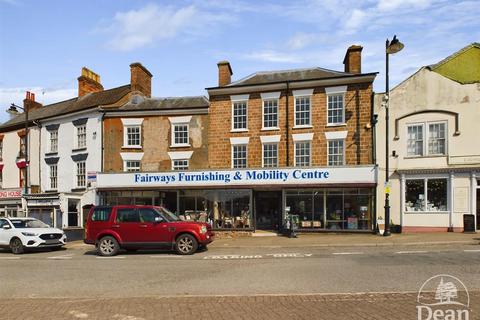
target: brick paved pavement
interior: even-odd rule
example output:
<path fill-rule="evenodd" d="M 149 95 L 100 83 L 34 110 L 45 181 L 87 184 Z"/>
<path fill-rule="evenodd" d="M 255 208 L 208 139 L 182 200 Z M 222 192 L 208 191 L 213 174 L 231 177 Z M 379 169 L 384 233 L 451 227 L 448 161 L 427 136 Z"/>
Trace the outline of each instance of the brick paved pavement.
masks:
<path fill-rule="evenodd" d="M 371 294 L 316 295 L 240 296 L 219 297 L 215 296 L 195 297 L 159 297 L 106 299 L 5 299 L 0 302 L 0 318 L 12 320 L 74 319 L 125 320 L 173 319 L 225 319 L 229 320 L 242 319 L 375 319 L 390 319 L 394 320 L 417 319 L 416 308 L 416 293 L 377 293 Z M 469 319 L 480 319 L 480 292 L 470 292 L 472 310 Z"/>

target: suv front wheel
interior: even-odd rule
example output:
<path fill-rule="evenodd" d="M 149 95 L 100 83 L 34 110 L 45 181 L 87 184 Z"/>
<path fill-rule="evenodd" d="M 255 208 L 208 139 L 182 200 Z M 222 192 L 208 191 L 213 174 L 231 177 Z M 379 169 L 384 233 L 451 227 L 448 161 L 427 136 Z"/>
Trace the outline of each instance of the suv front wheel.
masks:
<path fill-rule="evenodd" d="M 106 236 L 102 238 L 101 238 L 97 245 L 97 253 L 101 256 L 113 256 L 117 254 L 120 248 L 118 243 L 116 239 L 114 237 L 110 236 Z"/>
<path fill-rule="evenodd" d="M 22 254 L 24 251 L 24 249 L 22 241 L 18 238 L 13 238 L 10 242 L 10 248 L 12 253 L 15 254 Z"/>
<path fill-rule="evenodd" d="M 196 239 L 196 238 L 189 234 L 181 234 L 177 239 L 175 245 L 175 249 L 178 254 L 183 255 L 188 255 L 192 254 L 196 251 L 198 247 L 198 243 Z"/>

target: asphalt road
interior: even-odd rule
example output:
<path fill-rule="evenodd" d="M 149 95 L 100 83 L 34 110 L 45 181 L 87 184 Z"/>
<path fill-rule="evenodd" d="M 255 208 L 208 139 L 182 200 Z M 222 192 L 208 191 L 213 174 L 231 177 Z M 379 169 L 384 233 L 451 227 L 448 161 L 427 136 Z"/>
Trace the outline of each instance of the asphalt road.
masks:
<path fill-rule="evenodd" d="M 0 251 L 0 271 L 1 277 L 0 298 L 117 298 L 175 296 L 235 295 L 240 296 L 270 294 L 281 295 L 327 293 L 391 292 L 416 292 L 427 279 L 438 274 L 450 274 L 462 280 L 470 291 L 480 291 L 480 246 L 455 245 L 451 246 L 366 247 L 340 248 L 215 248 L 190 256 L 180 256 L 170 253 L 154 251 L 145 251 L 108 258 L 97 257 L 89 246 L 54 252 L 37 252 L 16 256 L 6 251 Z"/>

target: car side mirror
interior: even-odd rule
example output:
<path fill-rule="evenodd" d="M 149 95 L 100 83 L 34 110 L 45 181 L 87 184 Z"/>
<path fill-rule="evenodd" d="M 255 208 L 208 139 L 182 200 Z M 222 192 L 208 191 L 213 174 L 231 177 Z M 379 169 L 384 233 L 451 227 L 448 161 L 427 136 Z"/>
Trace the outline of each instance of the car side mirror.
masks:
<path fill-rule="evenodd" d="M 159 223 L 164 222 L 164 219 L 161 217 L 157 216 L 156 218 L 155 216 L 155 223 Z"/>
<path fill-rule="evenodd" d="M 3 228 L 5 230 L 11 229 L 11 226 L 7 224 L 8 225 L 3 225 L 2 229 Z"/>

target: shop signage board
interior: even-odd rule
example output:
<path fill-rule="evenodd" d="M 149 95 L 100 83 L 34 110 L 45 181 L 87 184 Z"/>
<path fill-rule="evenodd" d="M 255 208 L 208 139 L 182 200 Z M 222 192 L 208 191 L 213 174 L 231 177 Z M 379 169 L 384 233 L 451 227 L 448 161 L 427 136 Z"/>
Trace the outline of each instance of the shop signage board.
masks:
<path fill-rule="evenodd" d="M 210 186 L 215 187 L 261 185 L 303 185 L 334 184 L 350 184 L 354 183 L 365 184 L 372 184 L 376 183 L 376 170 L 374 166 L 360 166 L 355 167 L 322 168 L 254 169 L 228 170 L 189 171 L 151 172 L 133 172 L 112 174 L 106 173 L 99 173 L 97 177 L 97 188 L 147 187 L 187 187 Z"/>
<path fill-rule="evenodd" d="M 87 174 L 87 178 L 88 182 L 96 182 L 97 178 L 97 172 L 95 171 L 88 171 Z"/>
<path fill-rule="evenodd" d="M 19 189 L 0 189 L 0 199 L 15 198 L 21 198 L 22 194 L 22 189 L 18 188 Z"/>

